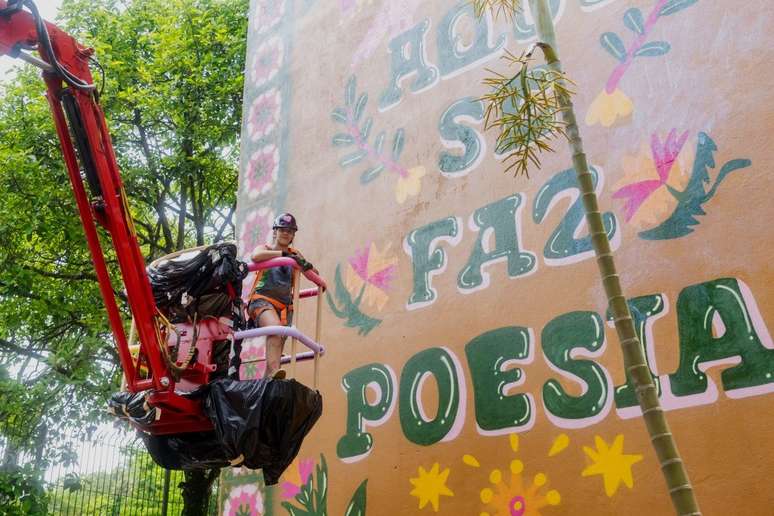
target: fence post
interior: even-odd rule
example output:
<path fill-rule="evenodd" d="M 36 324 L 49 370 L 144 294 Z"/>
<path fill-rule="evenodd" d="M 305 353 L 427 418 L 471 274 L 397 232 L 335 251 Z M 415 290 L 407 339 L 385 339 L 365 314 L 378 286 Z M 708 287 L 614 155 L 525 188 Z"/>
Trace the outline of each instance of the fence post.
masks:
<path fill-rule="evenodd" d="M 162 501 L 162 516 L 167 516 L 169 496 L 170 480 L 171 472 L 169 469 L 165 469 L 164 476 L 163 496 Z"/>

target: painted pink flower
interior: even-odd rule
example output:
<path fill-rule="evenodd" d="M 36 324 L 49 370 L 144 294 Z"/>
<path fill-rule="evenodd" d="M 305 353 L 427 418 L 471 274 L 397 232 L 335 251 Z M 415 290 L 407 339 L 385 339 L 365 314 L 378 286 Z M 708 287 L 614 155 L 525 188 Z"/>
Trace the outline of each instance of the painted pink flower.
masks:
<path fill-rule="evenodd" d="M 356 251 L 354 256 L 349 259 L 349 264 L 345 276 L 346 286 L 353 298 L 358 296 L 359 292 L 364 289 L 363 300 L 370 306 L 375 306 L 379 310 L 383 309 L 389 298 L 387 292 L 397 272 L 397 259 L 393 256 L 388 254 L 389 246 L 382 251 L 377 248 L 373 242 L 362 249 Z"/>
<path fill-rule="evenodd" d="M 626 222 L 630 221 L 639 208 L 651 195 L 668 182 L 672 168 L 688 136 L 688 131 L 683 132 L 678 138 L 676 129 L 672 129 L 663 144 L 655 133 L 651 136 L 651 156 L 658 178 L 638 181 L 624 186 L 613 193 L 613 198 L 625 200 L 624 209 Z"/>
<path fill-rule="evenodd" d="M 265 34 L 276 26 L 281 20 L 285 12 L 285 0 L 257 0 L 255 11 L 253 18 L 253 31 L 258 35 Z"/>
<path fill-rule="evenodd" d="M 313 459 L 300 459 L 296 458 L 283 476 L 284 480 L 280 485 L 282 490 L 282 497 L 285 499 L 293 499 L 300 493 L 301 489 L 308 481 L 313 471 L 315 463 Z"/>
<path fill-rule="evenodd" d="M 273 78 L 279 70 L 282 64 L 284 53 L 281 39 L 275 36 L 262 43 L 256 50 L 253 57 L 251 65 L 251 79 L 256 87 L 261 86 Z"/>
<path fill-rule="evenodd" d="M 264 510 L 263 499 L 261 492 L 255 484 L 247 484 L 238 486 L 232 489 L 224 505 L 222 514 L 226 516 L 243 516 L 247 515 L 254 516 L 261 516 Z"/>
<path fill-rule="evenodd" d="M 271 235 L 271 226 L 274 214 L 268 206 L 265 206 L 255 209 L 249 213 L 241 224 L 239 240 L 239 255 L 244 260 L 249 260 L 253 251 L 256 246 L 267 242 Z"/>
<path fill-rule="evenodd" d="M 252 338 L 254 339 L 248 339 L 243 343 L 243 347 L 241 355 L 242 360 L 242 364 L 240 368 L 240 379 L 244 380 L 257 379 L 263 376 L 265 369 L 265 361 L 254 361 L 265 358 L 265 346 L 259 342 L 265 339 Z M 252 285 L 252 280 L 248 283 L 246 280 L 245 284 Z"/>
<path fill-rule="evenodd" d="M 244 191 L 250 199 L 255 199 L 269 192 L 274 185 L 277 179 L 279 167 L 279 150 L 275 145 L 271 144 L 255 151 L 251 156 L 247 164 L 243 183 L 244 187 Z"/>
<path fill-rule="evenodd" d="M 247 123 L 247 131 L 249 136 L 252 141 L 257 141 L 269 135 L 277 127 L 280 118 L 281 102 L 281 95 L 279 90 L 275 89 L 271 89 L 256 98 L 250 106 Z"/>

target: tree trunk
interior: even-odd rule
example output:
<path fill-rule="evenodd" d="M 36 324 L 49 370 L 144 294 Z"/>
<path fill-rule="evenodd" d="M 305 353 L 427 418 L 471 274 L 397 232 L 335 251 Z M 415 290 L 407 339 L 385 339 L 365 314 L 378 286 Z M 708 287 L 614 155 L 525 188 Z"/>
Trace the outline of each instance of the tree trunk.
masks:
<path fill-rule="evenodd" d="M 645 360 L 643 348 L 637 336 L 626 299 L 623 294 L 614 262 L 613 255 L 600 212 L 571 99 L 563 94 L 560 101 L 573 161 L 599 270 L 623 353 L 625 369 L 633 380 L 638 400 L 652 444 L 656 452 L 676 513 L 682 516 L 701 515 L 688 475 L 678 451 L 659 400 L 656 388 Z M 539 41 L 551 47 L 543 49 L 549 68 L 561 72 L 561 66 L 558 56 L 553 22 L 546 0 L 529 0 L 530 9 L 535 20 Z"/>
<path fill-rule="evenodd" d="M 218 477 L 220 469 L 213 469 L 209 470 L 204 470 L 184 471 L 185 481 L 179 484 L 183 500 L 183 508 L 180 516 L 206 516 L 208 513 L 210 497 L 213 483 Z"/>

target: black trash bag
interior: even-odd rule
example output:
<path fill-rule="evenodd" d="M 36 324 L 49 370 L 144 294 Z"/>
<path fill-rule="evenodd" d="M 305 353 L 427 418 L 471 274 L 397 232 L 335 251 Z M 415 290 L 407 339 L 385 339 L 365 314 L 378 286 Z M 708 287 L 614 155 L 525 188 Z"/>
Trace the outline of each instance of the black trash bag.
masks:
<path fill-rule="evenodd" d="M 266 379 L 243 381 L 219 379 L 191 393 L 191 397 L 203 398 L 204 410 L 214 426 L 214 432 L 158 436 L 144 435 L 143 438 L 150 454 L 160 466 L 170 469 L 201 469 L 226 466 L 242 456 L 243 461 L 236 463 L 252 469 L 262 469 L 266 485 L 274 485 L 296 456 L 305 437 L 322 414 L 322 398 L 319 392 L 312 390 L 293 380 Z"/>
<path fill-rule="evenodd" d="M 112 394 L 108 402 L 108 410 L 111 414 L 120 418 L 127 418 L 140 425 L 146 425 L 155 421 L 156 415 L 156 408 L 149 406 L 146 402 L 147 396 L 149 391 L 144 391 L 133 393 L 123 391 Z"/>
<path fill-rule="evenodd" d="M 201 250 L 191 257 L 186 259 L 177 258 L 163 261 L 156 266 L 148 266 L 147 271 L 157 307 L 174 322 L 193 319 L 194 313 L 200 318 L 204 316 L 231 316 L 232 302 L 241 303 L 240 297 L 243 279 L 248 275 L 247 265 L 237 259 L 237 247 L 231 243 L 218 243 Z"/>
<path fill-rule="evenodd" d="M 182 434 L 154 435 L 144 433 L 140 434 L 150 455 L 159 466 L 171 470 L 196 470 L 218 468 L 229 466 L 231 462 L 226 458 L 219 440 L 215 432 L 194 432 Z"/>

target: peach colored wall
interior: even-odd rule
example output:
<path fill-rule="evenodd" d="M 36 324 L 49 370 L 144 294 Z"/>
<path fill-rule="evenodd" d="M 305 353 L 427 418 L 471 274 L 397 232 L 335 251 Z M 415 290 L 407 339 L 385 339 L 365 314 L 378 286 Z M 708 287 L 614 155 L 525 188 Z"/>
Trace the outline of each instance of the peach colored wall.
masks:
<path fill-rule="evenodd" d="M 254 0 L 251 8 L 238 217 L 241 253 L 266 240 L 273 215 L 288 209 L 300 219 L 297 244 L 331 284 L 323 312 L 322 417 L 278 488 L 265 489 L 258 473 L 236 470 L 224 474 L 220 505 L 224 514 L 455 514 L 555 515 L 670 514 L 668 495 L 637 408 L 631 405 L 616 335 L 606 318 L 606 304 L 582 219 L 569 156 L 562 142 L 528 178 L 506 175 L 492 135 L 483 131 L 481 95 L 487 67 L 506 73 L 499 58 L 506 49 L 519 54 L 535 36 L 528 11 L 511 20 L 474 20 L 464 2 L 404 0 Z M 564 68 L 577 85 L 576 108 L 626 292 L 630 298 L 667 413 L 705 514 L 772 514 L 774 494 L 768 486 L 774 453 L 774 352 L 773 223 L 774 161 L 767 142 L 774 127 L 769 90 L 774 78 L 773 12 L 767 1 L 719 2 L 708 0 L 551 0 Z M 299 315 L 301 329 L 312 334 L 313 304 L 306 302 Z M 312 385 L 311 364 L 298 365 L 298 380 Z M 261 356 L 259 341 L 246 344 L 244 357 Z M 245 378 L 261 374 L 251 365 L 242 368 Z"/>

